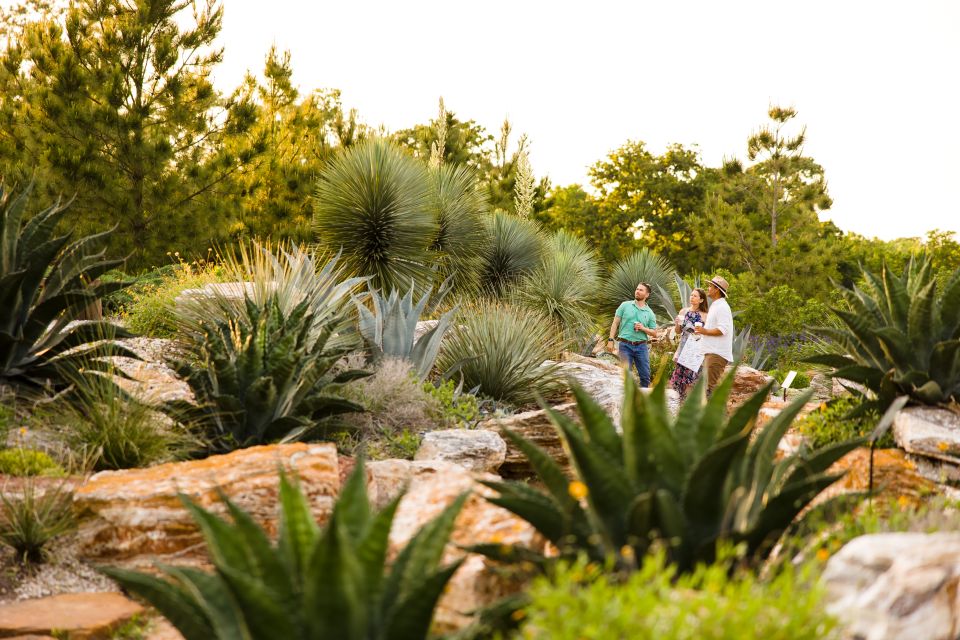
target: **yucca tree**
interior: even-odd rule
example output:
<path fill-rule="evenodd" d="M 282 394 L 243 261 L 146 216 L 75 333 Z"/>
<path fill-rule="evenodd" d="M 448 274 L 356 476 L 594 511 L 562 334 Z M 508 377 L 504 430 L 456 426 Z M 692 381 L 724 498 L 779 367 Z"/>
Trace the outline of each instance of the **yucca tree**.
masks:
<path fill-rule="evenodd" d="M 106 260 L 103 247 L 109 232 L 87 236 L 71 242 L 71 233 L 58 234 L 56 230 L 70 205 L 56 203 L 23 222 L 33 183 L 16 196 L 0 187 L 0 383 L 35 389 L 50 382 L 55 385 L 64 383 L 63 372 L 75 369 L 82 363 L 89 368 L 107 370 L 110 366 L 100 358 L 112 355 L 137 356 L 128 350 L 106 340 L 132 335 L 115 325 L 102 321 L 73 324 L 85 308 L 105 296 L 126 286 L 125 282 L 100 282 L 101 275 L 121 264 L 121 260 Z"/>
<path fill-rule="evenodd" d="M 430 170 L 432 188 L 431 195 L 432 208 L 438 224 L 438 232 L 431 248 L 436 254 L 441 278 L 451 278 L 455 289 L 470 294 L 478 294 L 480 282 L 479 277 L 490 242 L 489 229 L 485 222 L 487 206 L 481 193 L 478 189 L 474 173 L 468 166 L 442 165 Z"/>
<path fill-rule="evenodd" d="M 256 245 L 224 259 L 226 272 L 247 285 L 239 297 L 217 289 L 181 302 L 176 315 L 179 339 L 186 356 L 172 364 L 190 386 L 199 404 L 198 410 L 180 402 L 170 407 L 203 426 L 212 449 L 220 451 L 282 439 L 289 440 L 303 437 L 326 418 L 363 408 L 336 395 L 339 385 L 367 373 L 353 370 L 335 372 L 334 363 L 361 346 L 350 319 L 352 296 L 365 279 L 344 277 L 335 257 L 318 266 L 320 256 L 296 247 L 272 252 L 266 246 Z"/>
<path fill-rule="evenodd" d="M 882 412 L 900 395 L 908 395 L 914 404 L 943 405 L 960 402 L 960 268 L 948 278 L 942 292 L 937 292 L 937 283 L 930 258 L 910 259 L 901 276 L 884 267 L 879 277 L 866 269 L 862 270 L 862 284 L 840 289 L 847 307 L 832 309 L 841 322 L 839 326 L 819 328 L 818 333 L 834 345 L 834 353 L 812 356 L 808 361 L 833 367 L 832 376 L 860 384 L 874 393 L 874 398 L 864 398 L 862 410 L 876 409 Z"/>
<path fill-rule="evenodd" d="M 419 379 L 423 381 L 430 372 L 439 353 L 443 337 L 450 327 L 457 308 L 449 310 L 438 318 L 436 325 L 417 338 L 416 329 L 422 315 L 428 307 L 434 308 L 441 303 L 449 289 L 449 278 L 431 299 L 432 289 L 427 289 L 415 304 L 414 300 L 415 284 L 402 296 L 395 290 L 385 297 L 373 288 L 369 293 L 371 306 L 360 300 L 355 300 L 359 318 L 359 330 L 371 355 L 371 363 L 377 363 L 386 358 L 399 358 L 409 362 Z"/>
<path fill-rule="evenodd" d="M 521 303 L 534 309 L 554 321 L 558 329 L 564 333 L 566 345 L 571 345 L 584 339 L 594 329 L 591 311 L 596 299 L 600 280 L 599 264 L 595 254 L 582 239 L 561 230 L 549 237 L 545 244 L 540 265 L 523 279 L 517 297 Z"/>
<path fill-rule="evenodd" d="M 333 252 L 342 251 L 344 266 L 350 276 L 370 276 L 375 287 L 385 290 L 407 287 L 412 279 L 422 286 L 432 284 L 435 275 L 432 267 L 437 255 L 429 249 L 436 243 L 439 226 L 431 202 L 431 184 L 425 167 L 386 139 L 373 138 L 344 150 L 327 165 L 320 175 L 315 192 L 313 225 L 318 241 Z"/>
<path fill-rule="evenodd" d="M 485 219 L 490 241 L 484 256 L 480 277 L 480 288 L 496 297 L 501 296 L 524 276 L 533 272 L 540 262 L 544 242 L 541 231 L 534 221 L 518 217 L 498 210 Z"/>
<path fill-rule="evenodd" d="M 859 440 L 777 459 L 777 445 L 810 395 L 805 393 L 757 432 L 756 417 L 771 388 L 768 384 L 727 418 L 726 403 L 734 381 L 731 373 L 706 400 L 702 377 L 674 419 L 667 408 L 664 377 L 649 395 L 638 392 L 631 376 L 627 375 L 620 433 L 600 406 L 581 388 L 573 387 L 582 425 L 551 409 L 548 414 L 567 445 L 576 475 L 572 481 L 542 449 L 510 431 L 506 435 L 526 454 L 546 491 L 521 482 L 484 482 L 499 494 L 489 500 L 528 521 L 558 549 L 561 558 L 572 558 L 583 552 L 598 563 L 613 556 L 621 569 L 630 570 L 655 541 L 661 541 L 679 570 L 688 571 L 701 562 L 713 562 L 718 542 L 744 543 L 748 560 L 763 560 L 784 530 L 819 493 L 843 475 L 827 472 L 832 464 L 859 444 Z M 487 546 L 476 549 L 500 560 L 527 560 L 544 565 L 553 562 L 526 549 Z"/>
<path fill-rule="evenodd" d="M 622 301 L 634 299 L 634 293 L 639 282 L 647 282 L 652 286 L 651 297 L 648 302 L 652 308 L 657 309 L 661 307 L 660 293 L 675 276 L 675 271 L 666 259 L 648 249 L 644 248 L 617 262 L 612 269 L 609 276 L 600 288 L 601 297 L 598 310 L 600 316 L 609 319 Z"/>
<path fill-rule="evenodd" d="M 366 493 L 366 476 L 362 459 L 344 486 L 327 526 L 321 530 L 312 516 L 309 503 L 301 491 L 285 477 L 281 477 L 279 537 L 275 545 L 250 515 L 222 496 L 232 521 L 225 520 L 200 507 L 185 496 L 181 498 L 200 527 L 215 571 L 209 573 L 188 567 L 158 566 L 163 577 L 116 568 L 104 569 L 106 574 L 154 606 L 188 640 L 420 640 L 427 637 L 436 604 L 461 561 L 441 566 L 443 550 L 467 495 L 463 495 L 418 532 L 387 567 L 389 533 L 401 497 L 394 499 L 379 514 L 372 511 Z"/>

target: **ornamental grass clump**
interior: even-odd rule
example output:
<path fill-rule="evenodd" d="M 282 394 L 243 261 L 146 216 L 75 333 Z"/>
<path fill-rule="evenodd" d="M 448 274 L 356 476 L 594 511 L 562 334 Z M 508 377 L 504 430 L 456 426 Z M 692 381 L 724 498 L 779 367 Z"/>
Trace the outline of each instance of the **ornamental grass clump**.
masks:
<path fill-rule="evenodd" d="M 476 389 L 477 394 L 517 406 L 534 402 L 536 398 L 554 395 L 565 389 L 565 382 L 556 364 L 545 362 L 559 353 L 562 339 L 551 321 L 533 310 L 499 302 L 484 302 L 464 310 L 456 328 L 450 332 L 437 363 L 440 370 L 457 370 L 455 377 L 462 379 L 463 389 Z"/>
<path fill-rule="evenodd" d="M 275 544 L 249 514 L 222 495 L 230 520 L 216 516 L 185 497 L 181 498 L 202 531 L 214 570 L 210 573 L 187 567 L 158 566 L 162 577 L 113 567 L 104 571 L 125 589 L 145 599 L 175 626 L 186 640 L 273 640 L 277 639 L 354 640 L 426 640 L 437 601 L 463 560 L 442 564 L 443 552 L 457 516 L 468 496 L 462 495 L 425 526 L 388 562 L 389 536 L 402 493 L 379 512 L 372 511 L 366 492 L 366 475 L 362 458 L 343 487 L 325 529 L 318 526 L 305 496 L 288 478 L 281 476 L 279 530 Z"/>
<path fill-rule="evenodd" d="M 201 428 L 212 451 L 222 451 L 280 440 L 288 441 L 305 437 L 320 428 L 328 418 L 363 408 L 341 397 L 337 391 L 343 383 L 368 373 L 356 370 L 335 371 L 334 364 L 361 347 L 350 316 L 351 298 L 366 279 L 345 277 L 335 258 L 326 261 L 309 251 L 294 247 L 273 251 L 258 243 L 224 259 L 224 270 L 243 285 L 235 292 L 215 290 L 208 295 L 191 298 L 180 305 L 177 320 L 183 356 L 172 364 L 194 393 L 199 408 L 184 402 L 168 404 L 175 416 Z"/>
<path fill-rule="evenodd" d="M 73 510 L 72 492 L 68 491 L 63 484 L 40 488 L 33 479 L 29 479 L 15 490 L 0 486 L 0 542 L 14 550 L 18 559 L 23 562 L 41 562 L 47 558 L 47 547 L 51 541 L 73 529 L 75 525 Z"/>

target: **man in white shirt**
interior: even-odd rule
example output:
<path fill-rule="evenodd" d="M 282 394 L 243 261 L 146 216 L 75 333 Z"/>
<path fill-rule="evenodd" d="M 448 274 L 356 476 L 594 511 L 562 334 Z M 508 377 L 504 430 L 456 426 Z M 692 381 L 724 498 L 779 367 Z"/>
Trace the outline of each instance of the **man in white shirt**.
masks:
<path fill-rule="evenodd" d="M 707 393 L 710 394 L 719 382 L 727 365 L 733 361 L 732 351 L 734 330 L 732 314 L 726 299 L 729 284 L 722 276 L 716 276 L 709 281 L 706 294 L 711 300 L 705 326 L 695 328 L 695 332 L 703 337 L 701 342 L 704 354 L 703 372 L 707 377 Z"/>

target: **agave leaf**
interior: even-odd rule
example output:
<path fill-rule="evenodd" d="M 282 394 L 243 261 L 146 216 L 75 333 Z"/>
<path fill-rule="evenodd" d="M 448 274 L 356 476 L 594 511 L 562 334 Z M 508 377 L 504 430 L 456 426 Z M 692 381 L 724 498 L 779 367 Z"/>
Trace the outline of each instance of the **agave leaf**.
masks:
<path fill-rule="evenodd" d="M 582 423 L 590 437 L 590 441 L 603 448 L 610 457 L 619 461 L 623 458 L 622 440 L 615 428 L 611 419 L 595 399 L 578 384 L 572 382 L 571 390 L 576 400 L 578 413 L 580 414 Z"/>
<path fill-rule="evenodd" d="M 569 494 L 569 480 L 555 460 L 539 447 L 511 430 L 503 428 L 502 433 L 520 449 L 550 493 L 557 502 L 566 511 L 570 511 L 577 502 Z M 548 414 L 553 419 L 552 409 L 548 409 Z"/>
<path fill-rule="evenodd" d="M 371 618 L 370 623 L 377 626 L 382 622 L 381 600 L 383 593 L 384 573 L 389 545 L 389 533 L 398 507 L 403 496 L 402 493 L 387 504 L 385 508 L 374 515 L 364 537 L 358 543 L 356 547 L 356 553 L 365 577 L 365 590 L 367 601 L 367 615 Z"/>
<path fill-rule="evenodd" d="M 210 640 L 216 637 L 212 626 L 203 609 L 189 592 L 178 584 L 144 573 L 112 567 L 99 569 L 106 575 L 117 582 L 126 590 L 142 598 L 161 613 L 183 636 L 185 640 Z"/>
<path fill-rule="evenodd" d="M 483 482 L 489 487 L 500 492 L 499 496 L 486 498 L 488 501 L 513 513 L 529 523 L 546 538 L 556 545 L 560 545 L 565 537 L 570 533 L 568 524 L 570 516 L 565 516 L 556 503 L 537 491 L 525 485 L 518 483 Z"/>
<path fill-rule="evenodd" d="M 237 603 L 242 619 L 249 630 L 250 637 L 258 639 L 279 638 L 294 638 L 297 634 L 297 628 L 303 624 L 299 619 L 301 613 L 266 583 L 233 566 L 228 565 L 218 568 L 219 575 L 229 587 Z M 208 574 L 199 573 L 204 576 Z"/>
<path fill-rule="evenodd" d="M 363 586 L 364 582 L 363 570 L 348 539 L 347 533 L 335 512 L 314 547 L 304 574 L 303 605 L 307 613 L 308 637 L 361 638 L 365 626 Z"/>
<path fill-rule="evenodd" d="M 245 616 L 231 591 L 220 577 L 208 574 L 193 568 L 185 567 L 163 566 L 162 571 L 176 579 L 202 608 L 213 629 L 212 638 L 236 638 L 240 640 L 254 640 L 246 624 Z"/>
<path fill-rule="evenodd" d="M 357 459 L 355 468 L 348 477 L 341 490 L 340 497 L 335 506 L 339 521 L 344 527 L 347 534 L 353 539 L 362 539 L 371 520 L 370 508 L 366 488 L 367 477 L 363 457 Z"/>
<path fill-rule="evenodd" d="M 213 562 L 218 568 L 233 566 L 239 567 L 246 572 L 252 572 L 256 569 L 251 564 L 247 549 L 242 539 L 227 522 L 200 507 L 184 494 L 179 494 L 180 500 L 199 526 L 203 535 Z"/>
<path fill-rule="evenodd" d="M 312 553 L 319 534 L 319 530 L 311 512 L 309 504 L 303 494 L 285 473 L 281 473 L 279 494 L 280 498 L 280 516 L 278 542 L 278 548 L 291 576 L 299 577 L 303 575 L 309 558 Z M 297 585 L 302 589 L 303 585 Z"/>
<path fill-rule="evenodd" d="M 412 585 L 407 594 L 391 609 L 391 614 L 387 619 L 386 630 L 384 636 L 385 640 L 403 640 L 426 637 L 431 624 L 433 612 L 439 599 L 454 573 L 458 570 L 464 559 L 460 559 L 440 570 L 422 577 Z"/>

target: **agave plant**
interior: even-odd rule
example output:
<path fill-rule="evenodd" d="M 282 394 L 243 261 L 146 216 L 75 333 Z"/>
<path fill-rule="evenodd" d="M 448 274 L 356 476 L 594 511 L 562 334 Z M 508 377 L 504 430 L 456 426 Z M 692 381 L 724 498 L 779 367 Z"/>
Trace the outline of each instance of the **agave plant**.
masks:
<path fill-rule="evenodd" d="M 599 267 L 596 257 L 583 240 L 564 231 L 559 231 L 547 240 L 541 263 L 538 268 L 523 279 L 518 294 L 519 301 L 553 320 L 556 325 L 565 335 L 565 342 L 571 344 L 583 339 L 588 333 L 592 334 L 593 323 L 590 312 L 600 280 Z"/>
<path fill-rule="evenodd" d="M 0 383 L 37 389 L 51 381 L 55 386 L 64 383 L 63 371 L 78 367 L 79 361 L 103 371 L 110 366 L 100 358 L 111 355 L 138 356 L 108 340 L 131 335 L 112 323 L 100 321 L 73 323 L 87 306 L 107 295 L 128 286 L 126 282 L 101 282 L 100 277 L 123 261 L 105 259 L 103 245 L 109 232 L 87 236 L 71 242 L 70 234 L 56 235 L 56 229 L 69 205 L 54 204 L 23 223 L 32 184 L 17 196 L 12 196 L 0 186 Z"/>
<path fill-rule="evenodd" d="M 353 292 L 366 280 L 362 278 L 344 278 L 334 257 L 318 269 L 316 255 L 295 247 L 276 255 L 264 246 L 255 247 L 224 259 L 225 269 L 246 285 L 238 297 L 215 287 L 203 296 L 195 296 L 181 302 L 176 318 L 183 350 L 190 357 L 174 361 L 173 366 L 187 382 L 199 403 L 199 410 L 182 403 L 174 403 L 169 408 L 204 426 L 213 450 L 226 450 L 280 439 L 289 440 L 303 437 L 325 419 L 345 412 L 363 410 L 360 406 L 336 395 L 340 385 L 367 373 L 353 370 L 334 373 L 333 364 L 359 346 L 348 313 Z"/>
<path fill-rule="evenodd" d="M 863 268 L 863 285 L 840 289 L 848 306 L 832 309 L 843 324 L 835 327 L 822 327 L 817 332 L 835 344 L 835 352 L 811 357 L 806 361 L 833 367 L 833 377 L 851 381 L 864 386 L 874 394 L 873 398 L 864 398 L 862 409 L 884 411 L 898 395 L 907 395 L 913 403 L 934 405 L 960 402 L 960 268 L 947 279 L 942 294 L 938 292 L 930 258 L 911 259 L 900 277 L 885 267 L 879 277 Z"/>
<path fill-rule="evenodd" d="M 416 334 L 417 325 L 431 298 L 432 289 L 428 289 L 414 305 L 415 284 L 411 284 L 410 288 L 402 298 L 396 289 L 385 297 L 374 289 L 370 291 L 372 310 L 359 300 L 355 300 L 359 316 L 359 328 L 375 363 L 386 357 L 403 359 L 411 363 L 419 379 L 423 380 L 430 372 L 438 355 L 443 337 L 449 328 L 456 309 L 452 309 L 441 315 L 436 324 L 417 339 Z M 441 286 L 431 305 L 435 307 L 442 301 L 449 289 L 449 278 Z"/>
<path fill-rule="evenodd" d="M 464 312 L 457 328 L 451 332 L 438 359 L 438 366 L 445 371 L 457 368 L 465 389 L 478 388 L 480 393 L 496 400 L 518 405 L 532 402 L 539 396 L 551 395 L 561 389 L 565 383 L 556 365 L 544 363 L 559 351 L 560 345 L 559 337 L 549 320 L 532 310 L 503 303 L 485 302 Z"/>
<path fill-rule="evenodd" d="M 433 209 L 439 228 L 436 238 L 431 248 L 436 253 L 441 277 L 452 280 L 453 288 L 471 294 L 479 293 L 479 277 L 483 264 L 483 257 L 488 251 L 490 240 L 487 227 L 484 223 L 485 204 L 481 192 L 477 189 L 476 180 L 472 171 L 466 166 L 442 165 L 430 171 Z"/>
<path fill-rule="evenodd" d="M 386 139 L 371 139 L 344 150 L 325 167 L 320 176 L 315 193 L 313 226 L 319 242 L 334 251 L 342 250 L 344 266 L 349 275 L 370 277 L 377 289 L 388 290 L 404 287 L 413 279 L 419 284 L 432 284 L 434 276 L 431 266 L 436 256 L 429 250 L 436 240 L 439 228 L 431 204 L 430 184 L 425 168 Z"/>
<path fill-rule="evenodd" d="M 726 403 L 734 380 L 731 373 L 706 400 L 702 378 L 675 418 L 668 411 L 663 377 L 649 395 L 638 392 L 631 376 L 627 375 L 620 433 L 600 406 L 581 388 L 573 387 L 583 427 L 552 409 L 549 415 L 566 443 L 577 477 L 572 483 L 558 464 L 540 448 L 510 431 L 507 435 L 529 459 L 546 491 L 518 482 L 484 482 L 499 494 L 489 500 L 528 521 L 559 550 L 559 557 L 572 558 L 582 553 L 599 562 L 614 556 L 622 569 L 631 569 L 655 541 L 661 541 L 680 571 L 690 571 L 696 564 L 713 562 L 718 542 L 745 543 L 747 558 L 758 562 L 767 555 L 783 531 L 818 494 L 841 476 L 827 471 L 832 464 L 861 442 L 853 441 L 777 459 L 777 446 L 810 394 L 799 397 L 756 434 L 756 417 L 771 388 L 768 384 L 727 418 Z M 476 549 L 499 560 L 524 560 L 546 565 L 550 562 L 529 549 L 491 546 Z"/>
<path fill-rule="evenodd" d="M 412 538 L 387 569 L 389 534 L 400 498 L 396 498 L 379 513 L 373 513 L 367 498 L 364 466 L 361 460 L 344 486 L 327 526 L 321 531 L 312 516 L 309 503 L 300 490 L 284 476 L 280 483 L 280 520 L 278 541 L 272 545 L 265 531 L 246 513 L 223 495 L 223 499 L 233 522 L 220 518 L 185 497 L 181 498 L 202 530 L 214 569 L 212 573 L 184 567 L 158 566 L 164 577 L 115 568 L 104 569 L 106 574 L 153 605 L 188 640 L 271 640 L 279 638 L 294 640 L 419 640 L 427 637 L 436 603 L 462 560 L 441 567 L 442 552 L 466 496 L 460 497 Z"/>
<path fill-rule="evenodd" d="M 616 263 L 609 277 L 604 282 L 600 290 L 601 298 L 599 312 L 605 317 L 609 318 L 614 310 L 625 300 L 633 300 L 638 283 L 645 282 L 651 285 L 651 298 L 648 302 L 653 308 L 662 306 L 662 293 L 670 279 L 675 276 L 675 272 L 666 259 L 645 248 Z"/>
<path fill-rule="evenodd" d="M 680 304 L 680 309 L 676 305 L 674 299 L 670 294 L 665 287 L 658 285 L 657 290 L 659 297 L 659 304 L 668 317 L 673 318 L 678 316 L 682 307 L 686 305 L 694 288 L 700 288 L 700 276 L 695 276 L 692 286 L 677 274 L 674 274 L 674 280 Z"/>
<path fill-rule="evenodd" d="M 523 276 L 532 273 L 538 266 L 543 248 L 543 241 L 540 230 L 533 221 L 519 218 L 502 211 L 496 211 L 485 220 L 490 238 L 490 243 L 484 256 L 480 279 L 481 288 L 497 297 L 502 296 L 510 285 L 517 283 Z"/>

